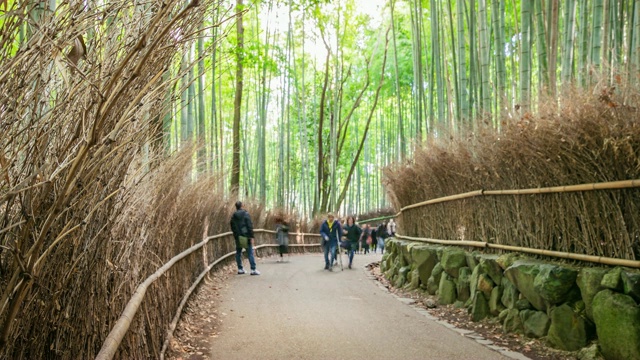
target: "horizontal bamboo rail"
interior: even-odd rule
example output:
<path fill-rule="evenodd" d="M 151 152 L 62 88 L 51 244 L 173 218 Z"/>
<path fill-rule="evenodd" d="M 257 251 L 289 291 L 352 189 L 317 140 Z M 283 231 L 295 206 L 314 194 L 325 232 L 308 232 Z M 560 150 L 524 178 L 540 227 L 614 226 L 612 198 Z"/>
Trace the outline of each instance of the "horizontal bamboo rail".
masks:
<path fill-rule="evenodd" d="M 487 242 L 474 241 L 462 240 L 445 240 L 426 238 L 411 237 L 407 236 L 401 235 L 396 234 L 396 238 L 404 239 L 412 241 L 423 242 L 437 244 L 446 245 L 467 246 L 483 248 L 486 248 L 488 244 Z"/>
<path fill-rule="evenodd" d="M 228 232 L 208 237 L 201 242 L 190 247 L 174 257 L 156 271 L 137 287 L 132 297 L 129 301 L 120 317 L 108 335 L 95 359 L 98 360 L 109 360 L 113 358 L 122 340 L 128 331 L 132 321 L 142 303 L 148 287 L 173 266 L 178 262 L 206 245 L 209 241 L 227 236 L 231 236 L 232 232 Z M 296 236 L 300 235 L 303 237 L 320 237 L 320 234 L 308 233 L 290 233 L 290 235 Z M 197 285 L 204 276 L 201 272 L 201 277 L 197 278 L 195 283 L 187 292 L 186 299 L 191 294 Z M 223 259 L 235 254 L 235 251 L 222 256 L 209 266 L 213 267 Z M 319 246 L 320 242 L 316 244 L 291 244 L 288 246 L 301 247 L 308 247 Z M 275 233 L 274 231 L 261 229 L 256 229 L 253 233 Z M 265 247 L 273 247 L 278 246 L 273 244 L 265 244 L 254 247 L 256 250 Z M 186 302 L 185 297 L 179 306 L 180 310 Z"/>
<path fill-rule="evenodd" d="M 614 190 L 640 187 L 640 179 L 627 180 L 562 186 L 539 188 L 500 190 L 478 190 L 432 199 L 403 207 L 397 214 L 385 217 L 385 218 L 398 217 L 405 211 L 411 209 L 434 204 L 482 196 L 517 195 L 528 195 L 558 193 L 579 192 L 601 190 Z M 640 268 L 640 261 L 613 258 L 537 249 L 512 246 L 475 241 L 442 240 L 410 237 L 396 234 L 396 238 L 407 239 L 407 240 L 449 245 L 483 247 L 548 256 L 552 257 L 576 260 L 616 266 L 625 266 L 635 268 Z M 360 223 L 362 223 L 373 220 L 367 220 Z"/>
<path fill-rule="evenodd" d="M 456 240 L 445 240 L 425 238 L 412 237 L 396 234 L 396 238 L 435 244 L 459 246 L 467 246 L 483 248 L 491 248 L 516 252 L 528 253 L 538 255 L 596 263 L 615 266 L 623 266 L 633 268 L 640 268 L 640 261 L 613 258 L 571 253 L 537 249 L 523 247 L 513 246 L 476 241 Z"/>
<path fill-rule="evenodd" d="M 627 180 L 608 182 L 583 184 L 540 188 L 519 189 L 501 190 L 477 190 L 459 194 L 432 199 L 403 207 L 396 216 L 399 216 L 403 211 L 414 208 L 445 202 L 481 196 L 502 195 L 519 195 L 542 194 L 556 193 L 575 192 L 602 190 L 610 190 L 640 187 L 640 179 Z"/>
<path fill-rule="evenodd" d="M 536 249 L 521 247 L 489 243 L 487 247 L 497 249 L 534 254 L 552 257 L 575 260 L 590 262 L 607 265 L 618 266 L 623 266 L 633 268 L 640 268 L 640 261 L 614 258 L 581 254 L 577 254 L 566 252 L 562 252 L 547 250 Z"/>
<path fill-rule="evenodd" d="M 389 219 L 394 218 L 400 215 L 402 213 L 397 213 L 397 214 L 379 217 L 365 220 L 359 220 L 358 223 L 360 224 L 377 221 Z"/>

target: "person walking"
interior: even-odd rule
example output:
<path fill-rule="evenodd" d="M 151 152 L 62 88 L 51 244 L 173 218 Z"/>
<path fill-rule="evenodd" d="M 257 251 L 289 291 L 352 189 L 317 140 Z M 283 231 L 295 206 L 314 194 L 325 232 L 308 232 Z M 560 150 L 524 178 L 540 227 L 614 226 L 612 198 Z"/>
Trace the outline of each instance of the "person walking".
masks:
<path fill-rule="evenodd" d="M 384 254 L 384 251 L 385 241 L 387 237 L 387 224 L 383 223 L 381 223 L 377 229 L 377 235 L 378 245 L 377 243 L 378 248 L 380 248 L 382 254 Z"/>
<path fill-rule="evenodd" d="M 236 261 L 238 269 L 238 274 L 246 274 L 245 270 L 243 269 L 242 256 L 241 256 L 243 247 L 245 246 L 251 269 L 251 275 L 260 275 L 260 272 L 256 269 L 256 265 L 253 252 L 254 242 L 254 235 L 252 222 L 249 213 L 244 209 L 244 205 L 240 200 L 235 203 L 236 210 L 231 217 L 230 225 L 235 240 L 236 250 Z"/>
<path fill-rule="evenodd" d="M 365 224 L 362 230 L 362 233 L 360 238 L 360 242 L 363 250 L 364 250 L 364 254 L 368 254 L 369 252 L 369 247 L 371 243 L 371 227 L 367 224 Z"/>
<path fill-rule="evenodd" d="M 362 233 L 362 229 L 355 223 L 355 219 L 353 216 L 349 216 L 344 227 L 344 233 L 347 239 L 347 248 L 349 261 L 348 268 L 351 269 L 355 252 L 359 245 L 359 240 Z"/>
<path fill-rule="evenodd" d="M 396 224 L 393 218 L 392 218 L 387 225 L 387 233 L 388 237 L 394 237 L 396 233 Z"/>
<path fill-rule="evenodd" d="M 276 240 L 279 246 L 279 257 L 277 262 L 284 262 L 283 254 L 288 254 L 288 258 L 290 258 L 290 255 L 288 247 L 289 243 L 288 235 L 289 229 L 288 223 L 282 218 L 278 217 L 276 220 Z"/>
<path fill-rule="evenodd" d="M 329 213 L 326 220 L 322 224 L 320 228 L 320 234 L 322 237 L 322 243 L 324 254 L 325 265 L 324 269 L 331 271 L 335 260 L 336 260 L 336 251 L 342 233 L 343 233 L 340 222 L 336 220 L 333 214 Z"/>
<path fill-rule="evenodd" d="M 371 234 L 370 239 L 371 237 L 371 243 L 370 247 L 371 251 L 375 254 L 376 253 L 378 240 L 377 237 L 377 228 L 376 228 L 372 226 L 371 229 Z"/>

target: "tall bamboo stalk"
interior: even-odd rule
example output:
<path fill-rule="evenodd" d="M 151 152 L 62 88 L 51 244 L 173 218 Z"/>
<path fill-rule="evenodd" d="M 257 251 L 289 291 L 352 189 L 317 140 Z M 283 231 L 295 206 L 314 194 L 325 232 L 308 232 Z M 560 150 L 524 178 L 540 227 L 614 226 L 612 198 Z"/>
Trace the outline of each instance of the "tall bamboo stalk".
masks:
<path fill-rule="evenodd" d="M 394 12 L 395 0 L 391 0 L 390 10 L 391 14 L 391 22 L 394 52 L 395 84 L 395 90 L 397 103 L 398 117 L 398 125 L 399 134 L 398 139 L 400 151 L 399 152 L 400 160 L 404 160 L 406 153 L 406 146 L 402 113 L 402 107 L 400 83 L 399 80 L 400 76 L 398 62 L 398 55 L 397 40 L 395 20 Z"/>
<path fill-rule="evenodd" d="M 602 35 L 603 17 L 604 7 L 603 0 L 593 0 L 593 18 L 591 36 L 590 62 L 592 67 L 596 70 L 600 69 L 601 62 L 602 40 Z"/>
<path fill-rule="evenodd" d="M 589 38 L 589 32 L 588 19 L 589 21 L 587 0 L 578 2 L 578 29 L 577 64 L 577 72 L 576 76 L 578 84 L 582 86 L 586 85 L 586 75 L 589 57 L 589 48 L 588 44 Z"/>
<path fill-rule="evenodd" d="M 199 146 L 197 154 L 197 171 L 200 173 L 204 173 L 207 168 L 207 150 L 205 146 L 207 138 L 206 136 L 205 115 L 205 86 L 204 41 L 203 37 L 199 37 L 197 41 L 197 52 L 196 52 L 198 60 L 197 71 L 197 120 L 197 133 L 198 139 L 202 142 Z"/>
<path fill-rule="evenodd" d="M 548 58 L 549 80 L 549 94 L 554 97 L 556 96 L 557 78 L 557 50 L 559 26 L 558 24 L 559 14 L 559 0 L 548 0 L 549 7 L 548 12 L 549 24 L 548 28 L 549 40 L 548 42 L 549 46 Z"/>
<path fill-rule="evenodd" d="M 459 86 L 458 73 L 457 62 L 458 60 L 456 52 L 456 46 L 454 28 L 453 14 L 451 0 L 447 1 L 448 9 L 449 24 L 452 58 L 453 63 L 451 67 L 454 77 L 454 95 L 455 100 L 454 104 L 455 110 L 455 114 L 453 117 L 456 123 L 456 127 L 459 127 L 461 122 L 460 93 Z"/>
<path fill-rule="evenodd" d="M 562 82 L 565 86 L 570 84 L 572 77 L 573 51 L 573 37 L 575 17 L 575 0 L 566 0 L 566 5 L 564 19 L 563 45 L 562 50 Z"/>
<path fill-rule="evenodd" d="M 437 107 L 438 121 L 442 122 L 446 120 L 445 115 L 445 105 L 443 73 L 443 68 L 441 58 L 444 54 L 441 55 L 441 47 L 442 49 L 439 33 L 439 18 L 440 16 L 437 5 L 435 0 L 430 0 L 431 22 L 431 35 L 433 51 L 433 56 L 432 60 L 435 65 L 435 73 L 437 92 Z"/>
<path fill-rule="evenodd" d="M 634 4 L 633 19 L 633 35 L 629 38 L 633 38 L 633 44 L 630 50 L 630 62 L 632 71 L 637 71 L 640 67 L 640 0 L 635 0 Z M 629 73 L 631 74 L 631 70 Z"/>
<path fill-rule="evenodd" d="M 410 0 L 410 12 L 413 58 L 413 76 L 414 80 L 413 85 L 414 89 L 413 93 L 414 115 L 414 120 L 416 133 L 415 134 L 418 143 L 421 141 L 424 115 L 423 108 L 424 97 L 422 61 L 421 33 L 419 23 L 419 18 L 421 15 L 418 11 L 417 0 Z"/>
<path fill-rule="evenodd" d="M 604 69 L 612 64 L 613 49 L 610 49 L 610 44 L 612 29 L 612 15 L 616 15 L 615 14 L 613 3 L 615 1 L 609 0 L 603 0 L 603 18 L 602 33 L 601 60 Z"/>
<path fill-rule="evenodd" d="M 491 114 L 491 94 L 489 78 L 490 78 L 490 55 L 488 30 L 487 19 L 487 11 L 486 0 L 479 0 L 478 18 L 479 34 L 480 46 L 479 50 L 480 68 L 481 87 L 482 111 L 487 114 Z"/>
<path fill-rule="evenodd" d="M 243 0 L 236 0 L 237 23 L 236 21 L 237 37 L 236 60 L 236 83 L 234 101 L 233 130 L 232 136 L 233 138 L 233 152 L 230 191 L 235 194 L 239 191 L 240 179 L 240 138 L 241 109 L 242 103 L 243 81 L 244 42 L 243 14 L 244 10 Z"/>
<path fill-rule="evenodd" d="M 496 60 L 495 67 L 496 71 L 497 87 L 496 99 L 497 103 L 497 116 L 500 117 L 506 109 L 505 105 L 506 101 L 506 62 L 505 49 L 504 20 L 504 0 L 497 1 L 492 1 L 491 13 L 495 39 L 495 48 Z"/>
<path fill-rule="evenodd" d="M 465 1 L 456 1 L 457 15 L 458 50 L 459 82 L 460 82 L 458 88 L 459 93 L 458 95 L 460 103 L 460 114 L 461 122 L 466 122 L 469 118 L 468 91 L 468 80 L 466 66 L 466 58 L 467 54 L 466 47 L 465 30 L 464 32 L 465 24 L 464 18 L 465 10 Z"/>
<path fill-rule="evenodd" d="M 547 60 L 547 32 L 545 26 L 543 5 L 542 4 L 542 0 L 535 0 L 534 3 L 535 10 L 536 26 L 537 34 L 536 39 L 538 58 L 538 66 L 539 82 L 544 88 L 548 88 L 549 82 Z"/>
<path fill-rule="evenodd" d="M 520 105 L 523 112 L 528 111 L 530 106 L 531 67 L 530 50 L 530 39 L 531 17 L 531 8 L 532 0 L 523 0 L 521 3 L 521 19 L 522 23 L 521 32 L 521 42 L 520 75 L 521 86 L 520 87 Z"/>
<path fill-rule="evenodd" d="M 470 0 L 469 3 L 468 27 L 469 31 L 470 53 L 469 59 L 470 63 L 469 78 L 469 90 L 468 94 L 469 98 L 468 102 L 470 111 L 469 114 L 469 119 L 471 119 L 477 114 L 473 111 L 477 100 L 478 84 L 478 59 L 476 43 L 477 39 L 476 34 L 476 0 Z"/>

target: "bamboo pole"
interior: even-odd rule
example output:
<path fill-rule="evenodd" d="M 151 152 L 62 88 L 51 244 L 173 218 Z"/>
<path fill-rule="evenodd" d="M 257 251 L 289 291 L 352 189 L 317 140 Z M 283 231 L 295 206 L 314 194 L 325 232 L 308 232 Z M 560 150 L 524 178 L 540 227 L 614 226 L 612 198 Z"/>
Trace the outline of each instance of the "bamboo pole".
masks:
<path fill-rule="evenodd" d="M 424 242 L 428 243 L 445 245 L 466 246 L 477 247 L 482 248 L 486 248 L 489 244 L 486 242 L 477 241 L 461 240 L 445 240 L 426 238 L 411 237 L 407 236 L 401 235 L 396 234 L 395 237 L 401 239 L 420 242 Z"/>
<path fill-rule="evenodd" d="M 608 190 L 632 188 L 640 187 L 640 179 L 627 180 L 607 182 L 560 186 L 540 188 L 497 190 L 477 190 L 459 194 L 432 199 L 403 207 L 398 215 L 406 210 L 433 204 L 481 196 L 502 195 L 518 195 L 539 194 L 556 193 L 575 192 L 599 190 Z"/>
<path fill-rule="evenodd" d="M 513 195 L 536 194 L 554 193 L 575 192 L 599 190 L 610 190 L 631 188 L 640 187 L 640 179 L 636 179 L 632 180 L 627 180 L 607 182 L 560 186 L 541 188 L 536 188 L 512 190 L 484 190 L 482 195 Z"/>
<path fill-rule="evenodd" d="M 571 253 L 537 249 L 523 247 L 498 244 L 476 241 L 454 240 L 445 240 L 425 238 L 412 237 L 396 234 L 396 238 L 413 241 L 444 245 L 467 246 L 498 249 L 514 252 L 520 252 L 559 258 L 590 262 L 607 265 L 628 267 L 633 268 L 640 268 L 640 261 L 613 258 Z"/>
<path fill-rule="evenodd" d="M 401 212 L 398 212 L 397 214 L 385 216 L 369 219 L 358 221 L 358 224 L 360 224 L 377 221 L 384 220 L 392 218 L 395 218 L 401 215 Z"/>
<path fill-rule="evenodd" d="M 438 203 L 451 201 L 480 196 L 483 194 L 483 190 L 478 190 L 469 192 L 453 195 L 443 197 L 429 200 L 411 205 L 406 206 L 402 208 L 400 212 L 403 212 L 409 209 L 430 205 Z"/>
<path fill-rule="evenodd" d="M 572 253 L 537 249 L 489 243 L 487 244 L 489 248 L 493 248 L 515 252 L 521 252 L 552 257 L 590 262 L 615 266 L 622 266 L 634 268 L 640 268 L 640 261 L 621 259 Z"/>

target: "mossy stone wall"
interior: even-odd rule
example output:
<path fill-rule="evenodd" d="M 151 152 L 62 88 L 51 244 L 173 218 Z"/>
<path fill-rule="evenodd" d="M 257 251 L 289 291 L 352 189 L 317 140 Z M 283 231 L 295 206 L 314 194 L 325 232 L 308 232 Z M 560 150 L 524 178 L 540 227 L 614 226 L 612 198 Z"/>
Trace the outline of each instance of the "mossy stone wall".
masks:
<path fill-rule="evenodd" d="M 424 291 L 437 296 L 441 304 L 464 304 L 475 321 L 497 316 L 506 332 L 518 332 L 530 337 L 545 339 L 550 346 L 564 350 L 577 351 L 596 341 L 604 359 L 629 359 L 640 360 L 640 274 L 638 270 L 617 267 L 610 268 L 577 267 L 560 263 L 540 261 L 512 253 L 500 255 L 464 251 L 461 247 L 449 247 L 389 239 L 386 244 L 387 251 L 382 258 L 381 270 L 392 283 L 405 289 Z"/>

